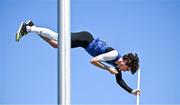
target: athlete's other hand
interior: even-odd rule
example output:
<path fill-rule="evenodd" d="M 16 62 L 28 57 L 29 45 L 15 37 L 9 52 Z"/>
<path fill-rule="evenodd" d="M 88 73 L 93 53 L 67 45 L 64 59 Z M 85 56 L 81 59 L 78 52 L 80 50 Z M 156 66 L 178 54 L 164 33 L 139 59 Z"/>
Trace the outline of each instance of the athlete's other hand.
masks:
<path fill-rule="evenodd" d="M 140 89 L 136 89 L 132 91 L 131 94 L 135 95 L 137 95 L 135 96 L 140 95 L 141 91 Z"/>

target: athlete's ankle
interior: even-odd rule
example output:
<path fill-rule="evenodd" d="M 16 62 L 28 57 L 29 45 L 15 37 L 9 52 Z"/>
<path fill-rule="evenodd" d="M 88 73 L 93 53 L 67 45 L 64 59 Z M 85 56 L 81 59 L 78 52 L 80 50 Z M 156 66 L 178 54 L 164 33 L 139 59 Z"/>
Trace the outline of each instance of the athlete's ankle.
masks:
<path fill-rule="evenodd" d="M 29 34 L 31 31 L 31 27 L 30 26 L 26 26 L 26 29 Z"/>

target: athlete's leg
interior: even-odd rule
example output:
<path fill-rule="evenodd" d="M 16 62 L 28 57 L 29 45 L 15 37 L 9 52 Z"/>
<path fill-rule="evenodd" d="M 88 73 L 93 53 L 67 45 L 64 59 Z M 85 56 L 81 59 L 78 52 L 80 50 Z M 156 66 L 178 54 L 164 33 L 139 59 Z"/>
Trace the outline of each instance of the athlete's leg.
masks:
<path fill-rule="evenodd" d="M 38 27 L 34 25 L 34 24 L 31 20 L 26 23 L 24 22 L 23 21 L 19 29 L 17 34 L 16 35 L 16 41 L 19 41 L 20 39 L 20 38 L 29 33 L 34 33 L 38 34 L 38 35 L 52 46 L 52 47 L 57 48 L 58 46 L 58 41 L 57 43 L 58 36 L 59 35 L 55 32 L 47 28 L 42 27 Z M 90 43 L 94 40 L 93 35 L 92 37 L 91 33 L 85 31 L 81 31 L 83 32 L 71 33 L 71 48 L 80 47 L 86 48 L 89 44 Z"/>
<path fill-rule="evenodd" d="M 26 27 L 28 28 L 26 29 L 31 28 L 30 32 L 32 32 L 36 33 L 43 39 L 51 45 L 52 47 L 57 48 L 58 46 L 57 37 L 58 39 L 58 34 L 49 29 L 40 27 Z M 92 42 L 94 38 L 93 37 L 89 32 L 83 31 L 82 32 L 72 33 L 71 34 L 71 48 L 81 47 L 86 48 L 89 44 L 90 43 Z"/>
<path fill-rule="evenodd" d="M 93 35 L 92 37 L 91 33 L 85 31 L 81 31 L 83 32 L 71 33 L 71 48 L 81 47 L 86 48 L 89 44 L 90 43 L 94 40 Z M 52 39 L 49 37 L 44 36 L 40 35 L 40 37 L 44 39 L 46 41 L 52 46 L 55 48 L 59 47 L 58 46 L 58 44 L 57 39 L 56 41 L 53 37 Z"/>
<path fill-rule="evenodd" d="M 28 32 L 36 33 L 37 34 L 44 40 L 52 46 L 52 47 L 57 48 L 58 46 L 58 41 L 57 43 L 58 36 L 59 35 L 55 32 L 47 28 L 32 26 L 28 26 L 26 27 Z"/>
<path fill-rule="evenodd" d="M 55 32 L 47 28 L 34 26 L 26 26 L 27 32 L 35 33 L 41 36 L 48 37 L 46 38 L 52 39 L 57 41 L 58 37 L 58 33 Z"/>

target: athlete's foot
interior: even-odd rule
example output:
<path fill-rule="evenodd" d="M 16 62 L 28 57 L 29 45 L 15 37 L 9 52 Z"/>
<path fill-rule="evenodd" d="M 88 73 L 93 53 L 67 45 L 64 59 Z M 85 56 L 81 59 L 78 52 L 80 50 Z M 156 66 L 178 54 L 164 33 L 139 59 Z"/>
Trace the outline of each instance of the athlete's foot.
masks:
<path fill-rule="evenodd" d="M 16 34 L 16 41 L 19 42 L 19 41 L 24 35 L 28 34 L 27 30 L 26 29 L 27 24 L 24 22 L 22 22 L 19 28 L 17 33 Z"/>

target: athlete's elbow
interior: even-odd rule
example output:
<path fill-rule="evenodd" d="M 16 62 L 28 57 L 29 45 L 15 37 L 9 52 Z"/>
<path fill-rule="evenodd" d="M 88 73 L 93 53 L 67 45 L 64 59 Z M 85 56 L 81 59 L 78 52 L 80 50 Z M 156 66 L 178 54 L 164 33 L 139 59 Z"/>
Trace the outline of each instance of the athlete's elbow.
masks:
<path fill-rule="evenodd" d="M 93 57 L 90 61 L 91 64 L 97 64 L 99 61 L 97 57 Z"/>
<path fill-rule="evenodd" d="M 92 64 L 95 64 L 97 62 L 94 60 L 90 60 L 91 65 Z"/>
<path fill-rule="evenodd" d="M 117 84 L 119 84 L 121 87 L 121 80 L 116 80 Z"/>
<path fill-rule="evenodd" d="M 91 59 L 90 62 L 92 64 L 96 64 L 98 61 L 94 59 Z"/>
<path fill-rule="evenodd" d="M 119 82 L 120 81 L 116 80 L 116 83 L 119 84 Z"/>

